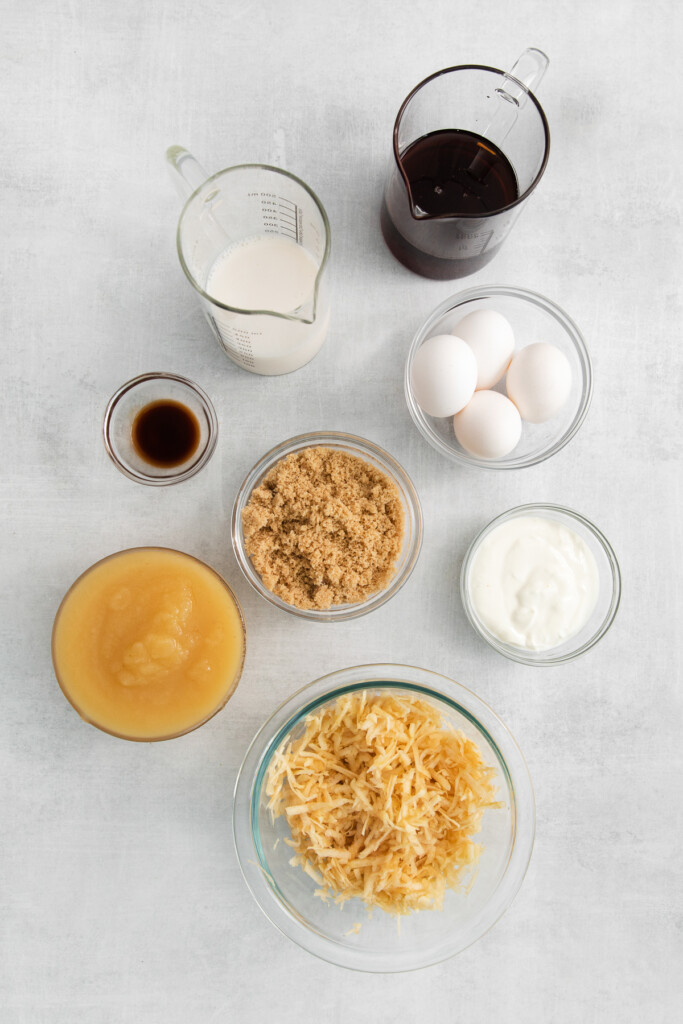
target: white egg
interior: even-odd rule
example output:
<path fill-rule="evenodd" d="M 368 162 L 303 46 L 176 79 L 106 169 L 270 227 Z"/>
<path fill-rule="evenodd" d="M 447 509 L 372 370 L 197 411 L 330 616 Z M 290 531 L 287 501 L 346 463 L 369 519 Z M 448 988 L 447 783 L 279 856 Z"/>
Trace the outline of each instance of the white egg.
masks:
<path fill-rule="evenodd" d="M 557 348 L 549 343 L 539 342 L 527 346 L 519 351 L 512 360 L 507 374 L 506 387 L 509 398 L 515 403 L 523 420 L 532 423 L 542 423 L 552 418 L 562 407 L 570 394 L 572 383 L 572 373 L 570 364 L 566 356 Z"/>
<path fill-rule="evenodd" d="M 458 412 L 465 406 L 474 393 L 477 375 L 477 364 L 471 349 L 463 340 L 449 334 L 434 336 L 426 340 L 418 350 L 413 361 L 411 373 L 411 386 L 415 399 L 424 413 L 436 417 L 446 417 Z"/>
<path fill-rule="evenodd" d="M 476 392 L 466 407 L 452 419 L 456 438 L 462 447 L 471 454 L 484 459 L 493 459 L 502 457 L 512 451 L 520 440 L 522 429 L 521 419 L 518 410 L 510 400 L 498 392 L 485 390 Z"/>
<path fill-rule="evenodd" d="M 514 335 L 511 325 L 503 315 L 493 310 L 482 309 L 471 312 L 458 323 L 452 333 L 466 342 L 474 353 L 478 368 L 476 390 L 491 388 L 501 380 L 507 369 L 513 354 L 514 346 Z"/>

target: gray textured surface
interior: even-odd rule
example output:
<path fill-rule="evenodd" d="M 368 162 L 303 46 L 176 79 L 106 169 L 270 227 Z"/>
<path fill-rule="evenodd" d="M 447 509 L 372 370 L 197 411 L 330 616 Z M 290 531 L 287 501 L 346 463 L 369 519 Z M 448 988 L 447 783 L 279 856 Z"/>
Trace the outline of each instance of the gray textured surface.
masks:
<path fill-rule="evenodd" d="M 329 2 L 68 2 L 15 4 L 2 0 L 1 62 L 4 104 L 2 313 L 3 452 L 1 766 L 0 1014 L 4 1024 L 165 1024 L 461 1021 L 468 1024 L 674 1021 L 680 1009 L 681 948 L 680 405 L 681 382 L 680 99 L 676 86 L 683 31 L 676 2 L 571 2 Z M 346 664 L 385 660 L 419 664 L 455 677 L 491 703 L 515 734 L 529 762 L 537 796 L 538 838 L 527 879 L 506 917 L 476 945 L 446 964 L 409 976 L 355 976 L 312 959 L 279 935 L 256 908 L 239 874 L 230 833 L 231 789 L 246 745 L 265 716 L 295 687 Z M 402 364 L 412 334 L 431 309 L 460 286 L 414 278 L 385 252 L 376 222 L 395 112 L 402 98 L 426 73 L 462 61 L 508 66 L 527 44 L 543 47 L 552 61 L 540 93 L 554 136 L 548 174 L 496 262 L 465 283 L 500 282 L 535 288 L 564 306 L 584 330 L 597 377 L 593 407 L 577 439 L 554 460 L 535 469 L 500 475 L 456 469 L 441 462 L 415 431 L 402 398 Z M 227 709 L 200 731 L 172 743 L 129 745 L 84 726 L 61 696 L 50 669 L 49 632 L 61 594 L 85 567 L 110 551 L 147 542 L 181 547 L 208 560 L 233 583 L 246 613 L 250 652 L 241 685 Z M 241 580 L 229 544 L 228 519 L 237 486 L 257 456 L 287 435 L 316 428 L 350 429 L 387 447 L 411 473 L 423 500 L 426 540 L 417 570 L 400 595 L 369 618 L 335 626 L 307 624 L 270 608 Z M 288 378 L 257 378 L 233 368 L 212 340 L 178 268 L 173 242 L 178 206 L 163 165 L 164 149 L 175 141 L 187 145 L 209 170 L 245 161 L 277 162 L 310 182 L 328 209 L 334 237 L 334 321 L 328 341 L 313 364 Z M 613 543 L 625 574 L 624 602 L 612 632 L 590 656 L 559 670 L 514 666 L 486 648 L 468 627 L 456 593 L 459 564 L 473 532 L 504 508 L 535 499 L 569 504 L 596 521 Z M 209 468 L 189 483 L 159 491 L 138 487 L 114 471 L 100 442 L 100 421 L 108 396 L 126 378 L 156 367 L 186 373 L 207 388 L 220 412 L 220 445 Z"/>

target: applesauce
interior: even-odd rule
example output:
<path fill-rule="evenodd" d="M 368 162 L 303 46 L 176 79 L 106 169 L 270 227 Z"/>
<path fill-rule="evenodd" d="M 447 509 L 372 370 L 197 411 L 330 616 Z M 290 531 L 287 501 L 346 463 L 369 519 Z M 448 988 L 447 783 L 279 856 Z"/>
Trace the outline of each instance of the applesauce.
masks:
<path fill-rule="evenodd" d="M 63 692 L 84 720 L 107 732 L 132 740 L 160 740 L 180 735 L 198 727 L 224 706 L 239 681 L 245 654 L 245 628 L 240 606 L 226 583 L 211 568 L 188 554 L 166 548 L 139 548 L 120 551 L 95 564 L 77 579 L 65 596 L 56 615 L 52 637 L 52 654 L 55 673 Z"/>

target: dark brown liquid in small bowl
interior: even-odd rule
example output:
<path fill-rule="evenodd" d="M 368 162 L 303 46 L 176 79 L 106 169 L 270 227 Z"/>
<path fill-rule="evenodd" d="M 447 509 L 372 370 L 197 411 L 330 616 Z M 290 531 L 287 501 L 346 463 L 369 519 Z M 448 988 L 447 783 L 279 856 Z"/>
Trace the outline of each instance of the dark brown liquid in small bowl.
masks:
<path fill-rule="evenodd" d="M 132 443 L 137 454 L 148 464 L 162 468 L 172 468 L 185 462 L 196 452 L 200 438 L 200 425 L 194 413 L 184 405 L 176 401 L 164 399 L 150 403 L 142 408 L 135 417 L 132 427 Z"/>

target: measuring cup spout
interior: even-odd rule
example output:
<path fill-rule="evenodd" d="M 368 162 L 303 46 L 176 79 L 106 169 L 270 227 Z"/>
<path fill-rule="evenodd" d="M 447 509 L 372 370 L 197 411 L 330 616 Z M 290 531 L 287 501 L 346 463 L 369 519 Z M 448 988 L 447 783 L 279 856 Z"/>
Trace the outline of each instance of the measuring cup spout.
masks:
<path fill-rule="evenodd" d="M 209 175 L 187 149 L 178 145 L 168 147 L 166 154 L 167 165 L 172 182 L 179 196 L 183 202 L 207 180 Z"/>

